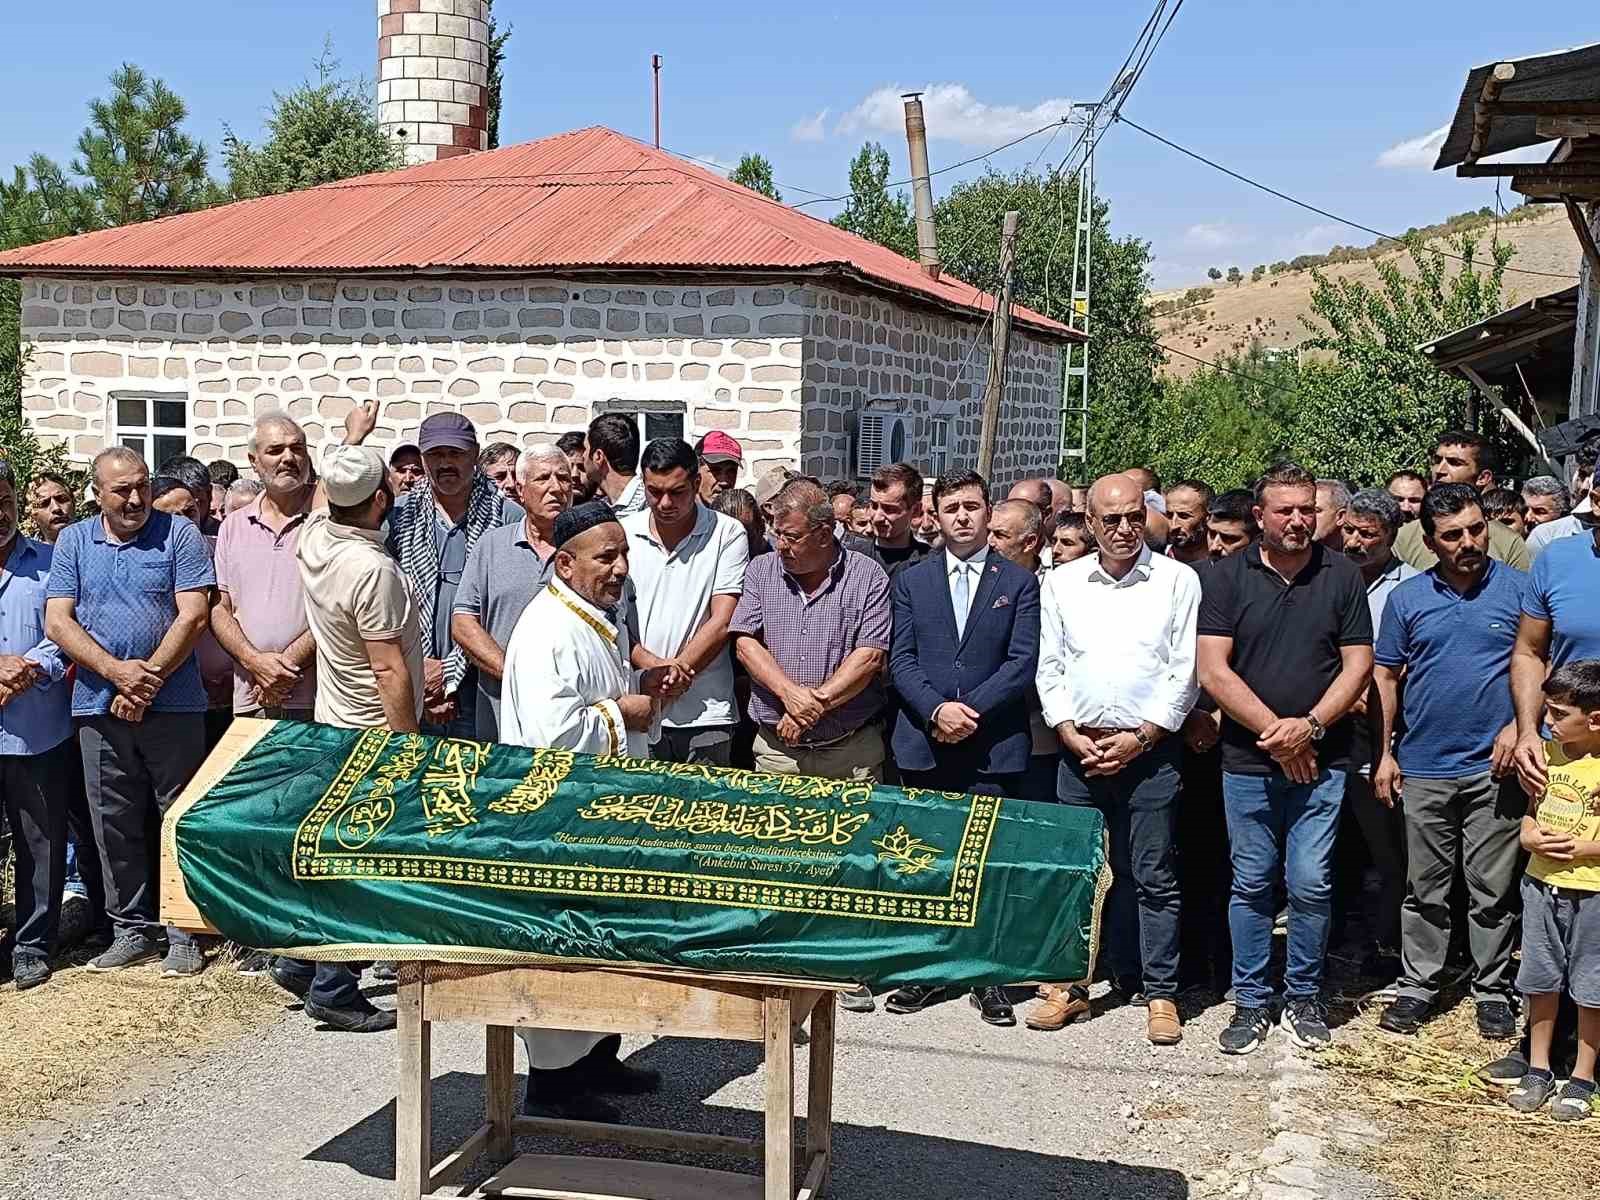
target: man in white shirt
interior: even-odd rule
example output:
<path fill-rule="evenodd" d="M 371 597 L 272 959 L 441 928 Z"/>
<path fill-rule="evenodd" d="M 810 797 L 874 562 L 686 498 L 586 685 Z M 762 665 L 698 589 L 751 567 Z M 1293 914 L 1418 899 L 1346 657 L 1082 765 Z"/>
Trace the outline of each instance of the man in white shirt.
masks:
<path fill-rule="evenodd" d="M 1114 882 L 1104 910 L 1105 944 L 1117 990 L 1130 999 L 1141 993 L 1149 998 L 1148 1035 L 1154 1044 L 1173 1044 L 1182 1039 L 1177 1007 L 1180 905 L 1175 846 L 1181 741 L 1175 737 L 1199 695 L 1195 671 L 1196 625 L 1201 588 L 1193 568 L 1150 551 L 1145 544 L 1146 503 L 1140 485 L 1127 475 L 1110 475 L 1090 489 L 1088 522 L 1100 551 L 1048 573 L 1043 590 L 1037 687 L 1045 715 L 1065 747 L 1057 779 L 1061 802 L 1097 806 L 1106 817 Z"/>
<path fill-rule="evenodd" d="M 634 652 L 635 666 L 673 668 L 685 690 L 669 700 L 662 713 L 660 738 L 651 746 L 650 757 L 666 761 L 729 766 L 736 720 L 732 663 L 727 630 L 742 591 L 749 550 L 745 530 L 735 519 L 716 513 L 696 499 L 700 465 L 693 449 L 680 438 L 661 438 L 647 445 L 639 466 L 648 508 L 621 519 L 627 537 L 639 649 Z"/>
<path fill-rule="evenodd" d="M 505 744 L 647 758 L 651 732 L 659 726 L 657 700 L 635 689 L 628 624 L 619 614 L 629 570 L 628 539 L 611 508 L 603 502 L 589 502 L 563 512 L 553 525 L 554 575 L 546 589 L 531 599 L 511 634 L 505 658 L 500 737 Z M 621 1119 L 617 1109 L 596 1092 L 635 1093 L 656 1090 L 658 1073 L 628 1066 L 617 1059 L 618 1037 L 578 1030 L 522 1029 L 530 1064 L 525 1108 L 532 1115 L 613 1123 Z M 655 685 L 666 671 L 646 672 L 645 681 Z"/>

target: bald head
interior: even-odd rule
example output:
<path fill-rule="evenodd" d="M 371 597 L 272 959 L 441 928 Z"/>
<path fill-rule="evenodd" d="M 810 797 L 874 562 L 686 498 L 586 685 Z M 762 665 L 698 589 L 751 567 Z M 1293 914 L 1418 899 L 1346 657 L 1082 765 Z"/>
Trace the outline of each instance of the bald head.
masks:
<path fill-rule="evenodd" d="M 1052 496 L 1052 511 L 1058 513 L 1069 510 L 1072 506 L 1072 491 L 1071 487 L 1059 479 L 1052 478 L 1046 481 Z"/>
<path fill-rule="evenodd" d="M 1144 489 L 1141 482 L 1132 472 L 1103 476 L 1090 487 L 1088 495 L 1089 514 L 1097 516 L 1107 510 L 1107 505 L 1120 505 L 1126 502 L 1136 502 L 1142 507 L 1144 503 Z"/>
<path fill-rule="evenodd" d="M 1053 512 L 1054 507 L 1052 490 L 1047 480 L 1042 478 L 1034 478 L 1021 481 L 1014 485 L 1008 495 L 1007 500 L 1023 500 L 1035 505 L 1041 513 Z"/>

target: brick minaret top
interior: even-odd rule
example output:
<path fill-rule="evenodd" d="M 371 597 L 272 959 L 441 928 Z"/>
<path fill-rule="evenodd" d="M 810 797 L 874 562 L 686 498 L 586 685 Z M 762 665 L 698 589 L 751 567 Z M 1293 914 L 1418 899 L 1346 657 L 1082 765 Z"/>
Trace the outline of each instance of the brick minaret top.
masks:
<path fill-rule="evenodd" d="M 379 17 L 378 68 L 378 120 L 387 135 L 404 144 L 407 164 L 423 163 L 487 148 L 488 35 L 484 0 L 376 0 Z"/>

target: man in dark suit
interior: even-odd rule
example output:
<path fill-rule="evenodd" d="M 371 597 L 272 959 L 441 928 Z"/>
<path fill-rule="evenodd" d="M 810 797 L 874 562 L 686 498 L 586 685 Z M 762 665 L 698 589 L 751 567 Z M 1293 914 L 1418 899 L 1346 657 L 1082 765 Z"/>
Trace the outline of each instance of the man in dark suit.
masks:
<path fill-rule="evenodd" d="M 971 471 L 944 475 L 934 487 L 933 500 L 943 538 L 943 550 L 900 572 L 890 593 L 894 620 L 889 671 L 898 698 L 892 740 L 904 787 L 1018 796 L 1031 751 L 1026 699 L 1038 662 L 1040 602 L 1039 585 L 1033 573 L 988 550 L 989 494 L 986 480 Z M 1000 987 L 974 989 L 971 999 L 986 1022 L 1005 1025 L 1015 1024 L 1012 1008 Z M 910 986 L 899 989 L 885 1004 L 890 1012 L 915 1012 L 943 996 L 942 988 Z"/>

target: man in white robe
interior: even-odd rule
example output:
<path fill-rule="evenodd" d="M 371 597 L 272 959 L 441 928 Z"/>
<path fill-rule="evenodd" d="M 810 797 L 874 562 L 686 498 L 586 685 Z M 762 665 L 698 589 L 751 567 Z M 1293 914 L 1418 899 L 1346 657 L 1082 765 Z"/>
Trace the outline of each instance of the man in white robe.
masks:
<path fill-rule="evenodd" d="M 554 574 L 547 588 L 533 598 L 516 624 L 507 647 L 502 691 L 501 740 L 507 744 L 565 749 L 590 754 L 646 758 L 661 704 L 636 682 L 627 623 L 620 615 L 628 573 L 627 537 L 608 504 L 589 502 L 562 513 L 553 526 Z M 658 1072 L 625 1065 L 616 1057 L 621 1037 L 590 1032 L 525 1028 L 519 1031 L 527 1047 L 530 1066 L 525 1110 L 534 1115 L 614 1123 L 621 1118 L 617 1108 L 596 1093 L 641 1093 L 659 1087 Z"/>

